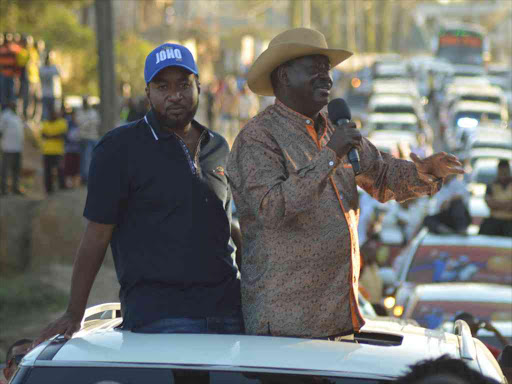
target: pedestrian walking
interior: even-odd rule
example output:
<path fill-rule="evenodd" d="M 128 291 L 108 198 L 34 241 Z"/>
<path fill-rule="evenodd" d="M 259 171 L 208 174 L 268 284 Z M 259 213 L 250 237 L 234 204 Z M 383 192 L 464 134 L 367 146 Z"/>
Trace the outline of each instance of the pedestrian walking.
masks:
<path fill-rule="evenodd" d="M 93 150 L 98 141 L 99 137 L 100 116 L 96 109 L 90 106 L 88 99 L 88 96 L 83 96 L 82 101 L 82 109 L 77 114 L 77 122 L 79 130 L 80 144 L 80 173 L 82 184 L 87 185 L 89 169 L 92 157 Z"/>
<path fill-rule="evenodd" d="M 8 177 L 10 172 L 11 178 L 11 186 L 12 193 L 20 195 L 23 193 L 19 184 L 24 140 L 24 130 L 25 126 L 23 121 L 16 113 L 16 104 L 14 100 L 7 104 L 6 108 L 2 113 L 0 117 L 0 133 L 1 137 L 0 141 L 2 153 L 2 157 L 0 175 L 0 195 L 6 195 L 8 191 Z"/>
<path fill-rule="evenodd" d="M 52 110 L 60 108 L 62 93 L 60 72 L 57 67 L 53 62 L 54 53 L 50 51 L 47 55 L 45 61 L 45 65 L 40 67 L 39 72 L 41 81 L 42 93 L 42 120 L 48 120 Z"/>
<path fill-rule="evenodd" d="M 54 193 L 54 173 L 57 174 L 59 189 L 66 189 L 64 171 L 65 142 L 68 129 L 68 123 L 55 108 L 50 109 L 49 119 L 42 122 L 42 147 L 44 171 L 45 188 L 48 195 Z"/>

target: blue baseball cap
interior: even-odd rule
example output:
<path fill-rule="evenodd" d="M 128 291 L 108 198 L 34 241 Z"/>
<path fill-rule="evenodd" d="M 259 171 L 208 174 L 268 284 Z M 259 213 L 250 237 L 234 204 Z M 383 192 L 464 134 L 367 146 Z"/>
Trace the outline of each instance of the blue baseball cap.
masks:
<path fill-rule="evenodd" d="M 197 67 L 191 52 L 186 47 L 176 44 L 165 43 L 161 45 L 148 54 L 145 63 L 144 75 L 146 84 L 152 81 L 152 80 L 162 69 L 173 66 L 176 66 L 184 68 L 194 74 L 198 75 Z"/>

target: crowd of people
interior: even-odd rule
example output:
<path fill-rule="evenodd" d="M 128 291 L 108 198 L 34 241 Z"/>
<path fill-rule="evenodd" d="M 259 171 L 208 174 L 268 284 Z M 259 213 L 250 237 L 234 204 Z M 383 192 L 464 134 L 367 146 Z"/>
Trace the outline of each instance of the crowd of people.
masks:
<path fill-rule="evenodd" d="M 55 63 L 55 52 L 46 50 L 44 41 L 40 40 L 35 43 L 32 36 L 22 36 L 18 34 L 6 33 L 0 35 L 0 127 L 2 158 L 0 169 L 0 195 L 4 196 L 8 194 L 23 195 L 25 191 L 20 182 L 22 173 L 23 151 L 27 132 L 36 137 L 37 143 L 42 155 L 42 164 L 45 189 L 47 194 L 53 194 L 55 182 L 61 190 L 86 185 L 88 171 L 93 149 L 99 138 L 100 117 L 97 109 L 90 105 L 89 96 L 84 96 L 82 105 L 73 107 L 66 104 L 63 99 L 60 71 Z"/>

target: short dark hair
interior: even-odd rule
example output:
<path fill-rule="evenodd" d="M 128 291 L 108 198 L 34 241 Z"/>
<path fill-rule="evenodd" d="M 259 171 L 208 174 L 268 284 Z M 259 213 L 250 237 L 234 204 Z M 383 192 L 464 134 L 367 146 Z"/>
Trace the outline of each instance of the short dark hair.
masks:
<path fill-rule="evenodd" d="M 33 342 L 33 340 L 24 338 L 22 339 L 20 339 L 13 343 L 9 348 L 6 354 L 6 363 L 13 357 L 12 354 L 15 347 Z"/>
<path fill-rule="evenodd" d="M 510 168 L 510 165 L 508 160 L 504 159 L 500 159 L 498 164 L 498 168 Z"/>
<path fill-rule="evenodd" d="M 421 361 L 418 363 L 410 366 L 410 372 L 398 379 L 394 384 L 406 384 L 421 383 L 423 380 L 435 375 L 449 375 L 461 380 L 468 384 L 498 384 L 495 380 L 484 376 L 479 372 L 469 367 L 463 360 L 450 357 L 449 355 L 444 355 L 436 359 L 429 359 Z"/>
<path fill-rule="evenodd" d="M 442 374 L 444 375 L 436 375 L 430 376 L 414 384 L 465 384 L 467 383 L 463 380 L 452 375 L 448 375 Z"/>

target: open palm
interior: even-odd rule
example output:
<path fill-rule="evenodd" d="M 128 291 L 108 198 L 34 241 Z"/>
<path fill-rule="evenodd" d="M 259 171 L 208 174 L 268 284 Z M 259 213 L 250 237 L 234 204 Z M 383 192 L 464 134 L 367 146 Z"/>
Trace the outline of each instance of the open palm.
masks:
<path fill-rule="evenodd" d="M 432 175 L 438 178 L 443 178 L 451 174 L 464 174 L 465 172 L 461 163 L 455 156 L 444 152 L 440 152 L 423 159 L 420 158 L 412 152 L 410 156 L 415 164 L 417 169 L 420 173 Z"/>

